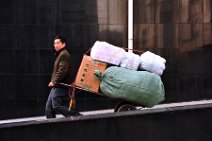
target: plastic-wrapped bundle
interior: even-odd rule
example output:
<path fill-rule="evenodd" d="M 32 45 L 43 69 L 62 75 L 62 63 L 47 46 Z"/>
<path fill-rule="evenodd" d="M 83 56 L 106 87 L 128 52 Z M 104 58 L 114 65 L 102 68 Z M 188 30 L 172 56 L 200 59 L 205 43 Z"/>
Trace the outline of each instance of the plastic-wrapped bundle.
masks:
<path fill-rule="evenodd" d="M 123 60 L 121 62 L 120 66 L 126 68 L 134 70 L 137 70 L 139 66 L 140 62 L 140 58 L 139 55 L 133 53 L 127 52 L 125 52 L 125 58 L 123 58 Z"/>
<path fill-rule="evenodd" d="M 162 75 L 164 70 L 165 70 L 165 66 L 166 60 L 163 58 L 155 54 L 148 51 L 144 53 L 140 56 L 140 68 L 148 71 L 151 72 L 155 73 L 159 75 Z"/>
<path fill-rule="evenodd" d="M 108 63 L 116 65 L 119 65 L 120 64 L 124 57 L 125 50 L 121 48 L 115 46 L 105 42 L 96 41 L 93 47 L 92 47 L 90 55 L 92 59 Z"/>
<path fill-rule="evenodd" d="M 100 89 L 103 94 L 110 97 L 123 99 L 131 102 L 139 104 L 144 106 L 151 107 L 159 103 L 164 100 L 164 87 L 160 77 L 156 74 L 145 71 L 136 71 L 120 67 L 109 67 L 104 73 L 102 76 L 98 71 L 94 73 L 96 74 L 95 75 L 102 80 L 100 84 Z"/>

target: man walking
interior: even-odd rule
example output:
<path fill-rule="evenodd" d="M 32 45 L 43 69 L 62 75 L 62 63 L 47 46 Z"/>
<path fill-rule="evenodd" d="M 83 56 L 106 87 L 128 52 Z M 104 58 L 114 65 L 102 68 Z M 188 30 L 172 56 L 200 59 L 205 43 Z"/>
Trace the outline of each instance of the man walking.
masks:
<path fill-rule="evenodd" d="M 56 52 L 56 56 L 57 56 L 55 60 L 52 74 L 51 81 L 48 85 L 51 89 L 46 105 L 45 111 L 46 115 L 46 118 L 55 118 L 56 116 L 56 114 L 61 114 L 65 116 L 65 117 L 75 115 L 81 115 L 81 114 L 74 110 L 69 110 L 68 105 L 69 105 L 68 100 L 69 99 L 68 88 L 60 85 L 57 83 L 63 83 L 70 84 L 71 82 L 70 77 L 71 79 L 71 72 L 70 67 L 71 62 L 70 55 L 66 48 L 66 39 L 62 36 L 56 36 L 54 40 L 54 48 Z M 75 105 L 75 99 L 73 98 L 72 100 Z"/>

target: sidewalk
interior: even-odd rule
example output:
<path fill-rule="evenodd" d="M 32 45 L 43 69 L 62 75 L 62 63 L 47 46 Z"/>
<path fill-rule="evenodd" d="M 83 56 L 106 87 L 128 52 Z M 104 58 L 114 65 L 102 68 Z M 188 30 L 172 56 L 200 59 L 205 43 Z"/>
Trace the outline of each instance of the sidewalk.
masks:
<path fill-rule="evenodd" d="M 163 109 L 165 108 L 171 110 L 172 108 L 181 107 L 194 106 L 195 104 L 195 106 L 208 104 L 212 104 L 212 100 L 202 100 L 200 101 L 183 102 L 177 103 L 161 104 L 155 106 L 151 108 L 147 108 L 137 107 L 137 109 L 144 111 L 149 111 L 159 109 Z M 32 117 L 20 118 L 14 119 L 0 120 L 0 124 L 15 123 L 19 122 L 34 121 L 42 121 L 47 120 L 45 116 L 40 116 L 36 117 Z M 79 112 L 83 114 L 83 116 L 91 115 L 106 114 L 113 113 L 114 111 L 114 109 L 106 109 L 108 110 L 103 110 L 89 111 Z M 61 115 L 57 115 L 57 118 L 63 118 L 63 116 Z"/>

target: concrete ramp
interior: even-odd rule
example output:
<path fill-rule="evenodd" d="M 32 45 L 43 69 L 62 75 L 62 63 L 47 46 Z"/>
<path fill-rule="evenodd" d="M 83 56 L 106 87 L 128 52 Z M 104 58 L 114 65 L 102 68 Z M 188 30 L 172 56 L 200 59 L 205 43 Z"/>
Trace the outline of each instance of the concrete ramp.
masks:
<path fill-rule="evenodd" d="M 195 101 L 191 102 L 177 103 L 158 105 L 154 107 L 130 112 L 116 113 L 112 113 L 112 110 L 105 110 L 105 112 L 94 114 L 90 114 L 85 112 L 83 117 L 74 117 L 53 119 L 47 120 L 43 117 L 31 118 L 31 120 L 16 120 L 0 121 L 0 141 L 64 141 L 68 140 L 73 141 L 137 141 L 212 141 L 212 100 L 204 100 L 202 101 Z"/>

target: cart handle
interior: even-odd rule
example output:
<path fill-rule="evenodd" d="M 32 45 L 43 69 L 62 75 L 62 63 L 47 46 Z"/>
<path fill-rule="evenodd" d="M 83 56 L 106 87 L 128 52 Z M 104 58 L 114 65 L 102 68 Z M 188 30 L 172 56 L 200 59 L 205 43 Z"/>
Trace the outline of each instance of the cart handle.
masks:
<path fill-rule="evenodd" d="M 72 84 L 67 84 L 58 82 L 55 84 L 58 84 L 62 86 L 69 87 L 74 87 L 74 85 Z"/>
<path fill-rule="evenodd" d="M 70 84 L 67 84 L 58 82 L 55 84 L 58 84 L 62 86 L 68 87 L 68 92 L 70 100 L 69 103 L 69 111 L 72 109 L 76 108 L 72 106 L 74 106 L 73 103 L 73 99 L 75 96 L 75 86 L 72 84 L 68 85 Z M 74 87 L 73 88 L 73 89 L 70 88 Z"/>

